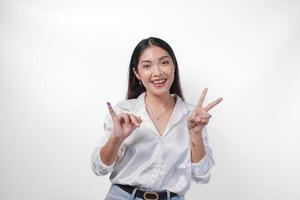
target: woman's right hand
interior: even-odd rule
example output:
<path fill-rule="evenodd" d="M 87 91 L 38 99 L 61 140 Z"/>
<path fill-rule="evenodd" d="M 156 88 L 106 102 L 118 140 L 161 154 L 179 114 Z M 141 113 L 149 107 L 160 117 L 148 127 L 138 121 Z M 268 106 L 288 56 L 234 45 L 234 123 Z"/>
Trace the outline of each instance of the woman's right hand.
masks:
<path fill-rule="evenodd" d="M 128 137 L 137 127 L 139 127 L 142 121 L 141 118 L 132 114 L 127 113 L 123 113 L 119 115 L 116 114 L 112 107 L 110 103 L 107 102 L 108 108 L 112 119 L 113 125 L 113 135 L 117 140 L 122 141 Z"/>

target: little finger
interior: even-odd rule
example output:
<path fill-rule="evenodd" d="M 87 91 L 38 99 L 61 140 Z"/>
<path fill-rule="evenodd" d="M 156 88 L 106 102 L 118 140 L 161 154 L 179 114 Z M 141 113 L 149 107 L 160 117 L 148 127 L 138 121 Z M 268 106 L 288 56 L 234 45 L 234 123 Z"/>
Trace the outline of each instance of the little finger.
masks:
<path fill-rule="evenodd" d="M 128 115 L 130 116 L 131 121 L 135 126 L 139 127 L 140 125 L 136 117 L 132 114 Z"/>

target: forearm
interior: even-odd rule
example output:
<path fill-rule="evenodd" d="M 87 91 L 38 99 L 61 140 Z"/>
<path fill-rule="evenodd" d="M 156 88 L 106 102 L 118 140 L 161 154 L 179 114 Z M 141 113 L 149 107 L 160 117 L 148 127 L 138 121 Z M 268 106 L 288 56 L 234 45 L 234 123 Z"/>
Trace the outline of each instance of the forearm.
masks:
<path fill-rule="evenodd" d="M 118 150 L 123 141 L 122 139 L 118 139 L 114 137 L 114 134 L 111 134 L 111 136 L 108 140 L 106 144 L 101 148 L 100 153 L 100 157 L 102 161 L 104 164 L 109 166 L 110 165 L 117 159 L 118 154 Z"/>
<path fill-rule="evenodd" d="M 203 133 L 191 133 L 190 131 L 190 135 L 191 151 L 191 157 L 192 163 L 197 163 L 202 160 L 206 153 L 203 141 L 202 134 Z"/>

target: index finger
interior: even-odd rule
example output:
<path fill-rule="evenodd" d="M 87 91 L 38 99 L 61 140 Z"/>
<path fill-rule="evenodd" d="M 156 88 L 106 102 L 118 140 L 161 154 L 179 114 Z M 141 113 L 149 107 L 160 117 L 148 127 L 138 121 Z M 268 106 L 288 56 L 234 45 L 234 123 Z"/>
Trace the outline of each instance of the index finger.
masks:
<path fill-rule="evenodd" d="M 218 104 L 224 99 L 220 97 L 221 98 L 219 98 L 207 105 L 204 109 L 208 111 L 214 107 Z"/>
<path fill-rule="evenodd" d="M 112 118 L 117 117 L 117 115 L 113 109 L 110 103 L 108 101 L 107 103 L 110 114 L 112 117 Z"/>
<path fill-rule="evenodd" d="M 202 108 L 205 97 L 207 92 L 207 88 L 205 88 L 202 92 L 202 93 L 199 99 L 197 106 L 201 107 Z"/>

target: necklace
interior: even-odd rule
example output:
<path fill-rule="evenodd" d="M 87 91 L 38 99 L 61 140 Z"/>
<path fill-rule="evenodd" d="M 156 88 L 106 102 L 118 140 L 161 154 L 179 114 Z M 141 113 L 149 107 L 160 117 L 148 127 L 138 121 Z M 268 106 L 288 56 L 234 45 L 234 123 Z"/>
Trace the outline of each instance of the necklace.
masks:
<path fill-rule="evenodd" d="M 159 121 L 162 116 L 169 110 L 174 106 L 170 106 L 170 107 L 165 109 L 162 113 L 155 117 L 154 116 L 155 120 Z M 148 107 L 150 106 L 147 105 L 145 106 L 148 113 L 151 113 L 149 111 L 150 111 Z M 151 111 L 152 114 L 154 112 Z"/>
<path fill-rule="evenodd" d="M 157 122 L 160 118 L 161 117 L 170 109 L 168 108 L 166 109 L 162 112 L 162 113 L 155 117 L 154 117 L 156 121 L 157 119 Z M 147 113 L 150 113 L 148 108 L 146 106 L 146 110 L 149 112 Z M 152 111 L 151 113 L 153 113 Z"/>

